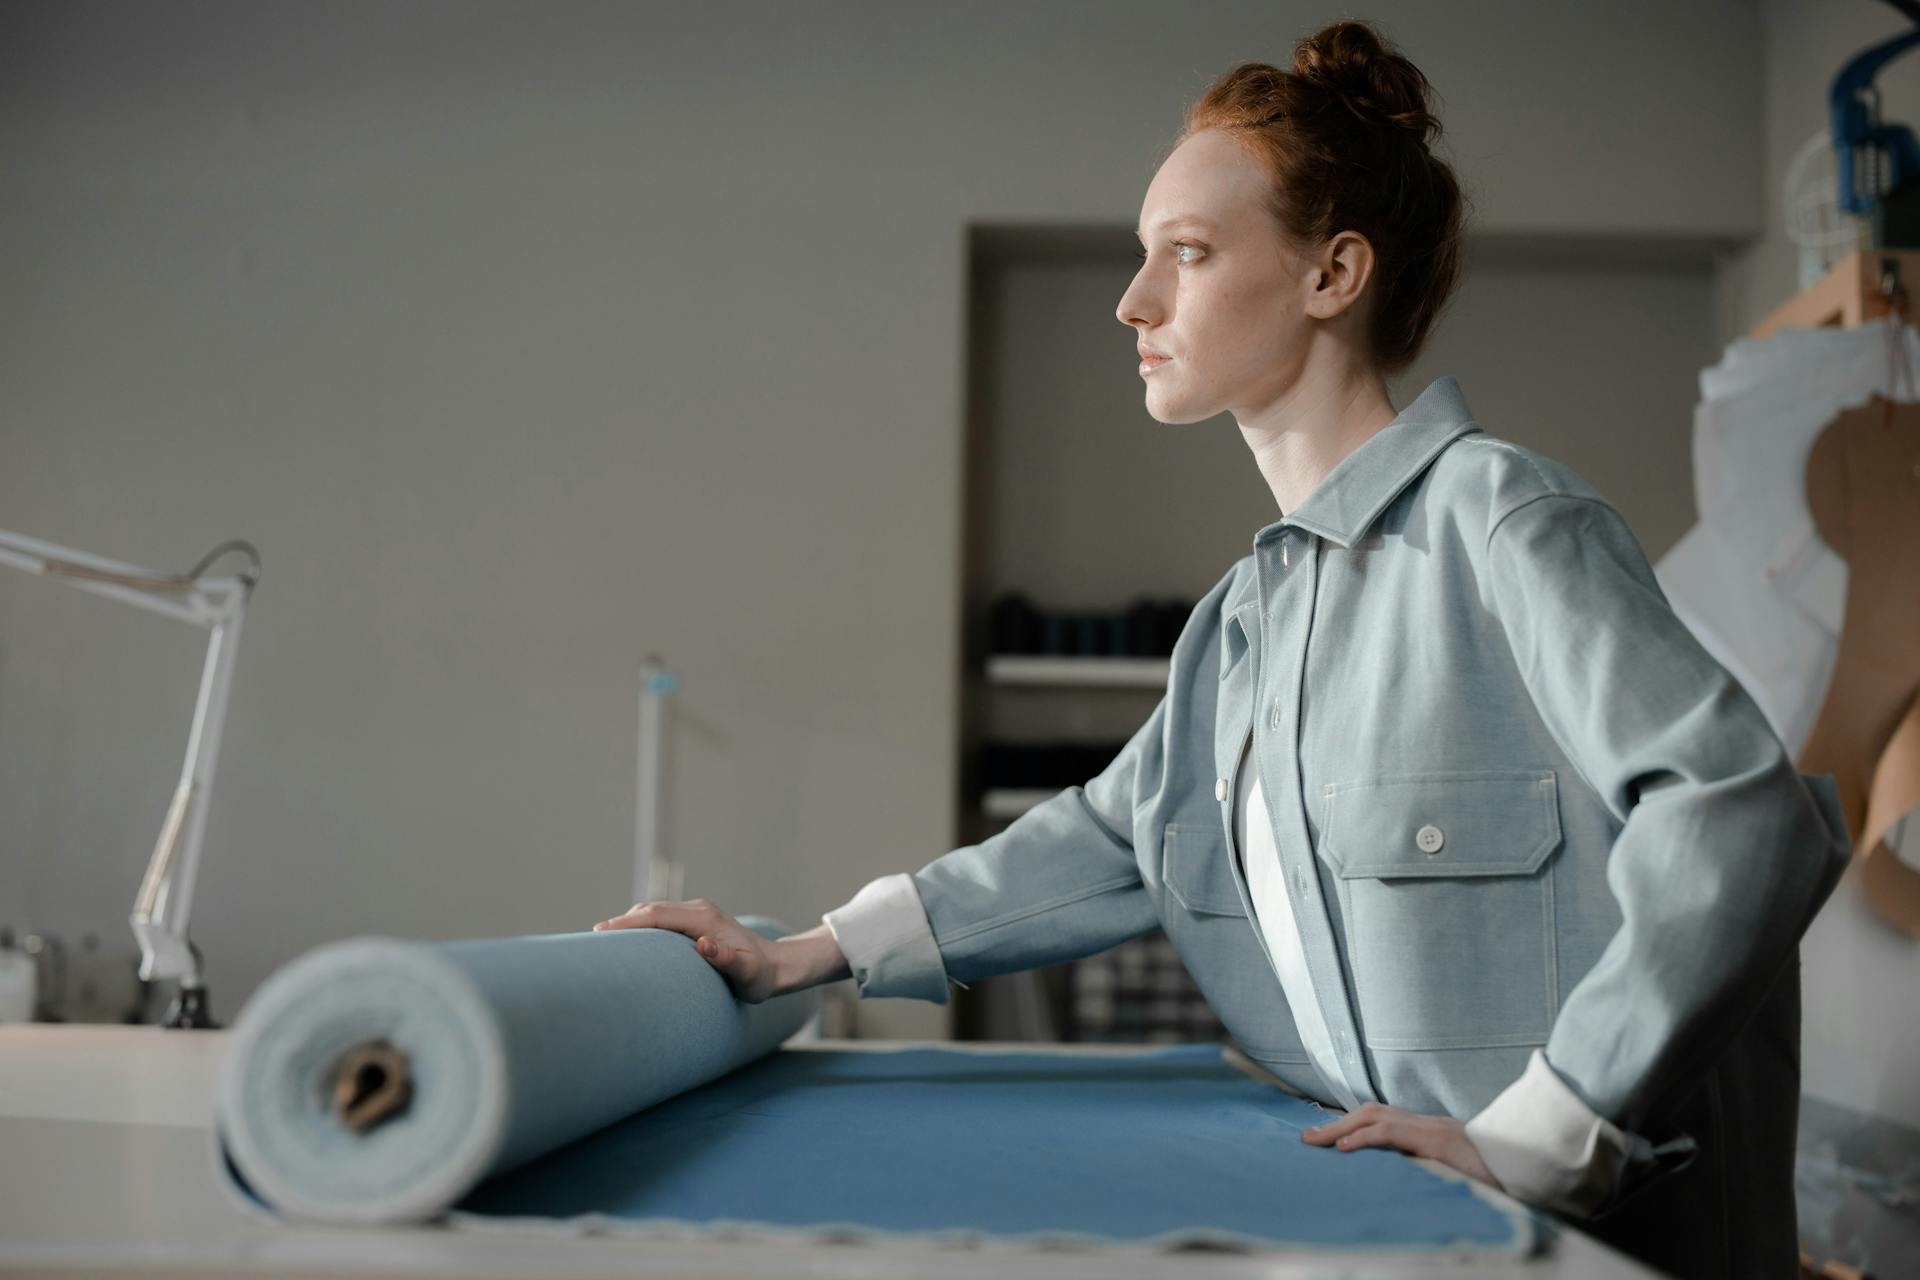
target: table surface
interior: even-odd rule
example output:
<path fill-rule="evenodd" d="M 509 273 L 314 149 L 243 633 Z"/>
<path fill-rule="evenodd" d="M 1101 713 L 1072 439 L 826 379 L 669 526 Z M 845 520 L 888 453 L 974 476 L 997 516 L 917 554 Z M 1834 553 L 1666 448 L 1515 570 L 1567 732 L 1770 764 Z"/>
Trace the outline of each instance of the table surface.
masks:
<path fill-rule="evenodd" d="M 1245 1255 L 1119 1247 L 1077 1252 L 1014 1244 L 930 1245 L 871 1240 L 856 1243 L 591 1237 L 557 1227 L 520 1226 L 451 1230 L 442 1225 L 366 1228 L 276 1223 L 240 1209 L 218 1183 L 210 1128 L 215 1074 L 229 1033 L 164 1031 L 153 1027 L 0 1024 L 0 1272 L 10 1276 L 114 1273 L 147 1276 L 490 1276 L 540 1272 L 553 1276 L 673 1275 L 753 1278 L 801 1275 L 979 1277 L 1012 1265 L 1024 1274 L 1047 1277 L 1192 1275 L 1281 1278 L 1326 1275 L 1330 1263 L 1351 1277 L 1622 1277 L 1654 1274 L 1578 1232 L 1562 1232 L 1543 1255 L 1520 1259 L 1306 1249 Z M 972 1052 L 1136 1053 L 1158 1047 L 795 1039 L 789 1048 L 863 1050 L 932 1047 Z"/>

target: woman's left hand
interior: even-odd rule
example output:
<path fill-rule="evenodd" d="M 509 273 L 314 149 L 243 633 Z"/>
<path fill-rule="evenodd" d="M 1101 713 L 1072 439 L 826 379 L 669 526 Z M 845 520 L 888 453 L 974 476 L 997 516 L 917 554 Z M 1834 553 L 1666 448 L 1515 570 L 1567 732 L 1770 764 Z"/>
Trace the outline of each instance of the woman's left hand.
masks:
<path fill-rule="evenodd" d="M 1467 1134 L 1463 1123 L 1450 1117 L 1425 1115 L 1369 1101 L 1343 1117 L 1303 1131 L 1301 1140 L 1316 1146 L 1335 1146 L 1342 1151 L 1384 1146 L 1410 1155 L 1433 1159 L 1469 1176 L 1493 1186 L 1499 1186 Z"/>

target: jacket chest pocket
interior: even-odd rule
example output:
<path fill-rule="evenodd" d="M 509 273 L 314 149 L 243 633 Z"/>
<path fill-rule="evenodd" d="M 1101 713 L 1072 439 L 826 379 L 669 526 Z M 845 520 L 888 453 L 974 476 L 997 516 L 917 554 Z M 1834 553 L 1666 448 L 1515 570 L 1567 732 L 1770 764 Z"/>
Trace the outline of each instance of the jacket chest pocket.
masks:
<path fill-rule="evenodd" d="M 1450 1049 L 1544 1044 L 1557 1009 L 1551 867 L 1547 860 L 1562 841 L 1555 774 L 1544 770 L 1455 772 L 1388 776 L 1325 787 L 1320 853 L 1335 871 L 1363 1032 L 1369 1047 L 1384 1050 Z"/>

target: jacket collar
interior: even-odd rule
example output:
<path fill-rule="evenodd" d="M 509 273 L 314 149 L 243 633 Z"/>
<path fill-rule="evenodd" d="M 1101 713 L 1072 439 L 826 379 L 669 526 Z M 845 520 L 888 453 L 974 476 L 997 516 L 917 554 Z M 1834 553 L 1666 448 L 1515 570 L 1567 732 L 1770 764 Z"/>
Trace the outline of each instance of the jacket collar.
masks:
<path fill-rule="evenodd" d="M 1471 416 L 1454 375 L 1437 378 L 1389 424 L 1349 453 L 1324 477 L 1301 505 L 1282 519 L 1262 528 L 1253 538 L 1256 546 L 1290 526 L 1323 537 L 1347 550 L 1363 537 L 1382 512 L 1455 438 L 1480 429 Z"/>
<path fill-rule="evenodd" d="M 1365 535 L 1384 510 L 1455 438 L 1480 430 L 1461 394 L 1456 376 L 1439 376 L 1387 426 L 1362 443 L 1337 464 L 1293 513 L 1259 530 L 1253 540 L 1255 548 L 1289 528 L 1305 529 L 1348 550 Z M 1239 621 L 1239 612 L 1257 607 L 1256 574 L 1248 572 L 1222 605 L 1226 621 Z M 1223 668 L 1237 655 L 1229 627 L 1223 626 Z M 1242 624 L 1243 632 L 1258 630 Z"/>

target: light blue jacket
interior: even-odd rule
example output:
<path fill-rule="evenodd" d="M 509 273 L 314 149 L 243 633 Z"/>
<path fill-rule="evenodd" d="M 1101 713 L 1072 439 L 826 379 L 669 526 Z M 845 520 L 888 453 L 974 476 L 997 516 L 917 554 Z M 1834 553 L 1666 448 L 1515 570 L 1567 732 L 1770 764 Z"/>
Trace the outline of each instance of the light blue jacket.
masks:
<path fill-rule="evenodd" d="M 1296 511 L 1258 531 L 1252 547 L 1197 604 L 1175 648 L 1166 696 L 1106 770 L 1036 806 L 991 839 L 947 853 L 913 875 L 934 946 L 903 940 L 858 977 L 862 996 L 909 995 L 944 1002 L 948 983 L 1073 960 L 1162 927 L 1212 1007 L 1247 1053 L 1306 1095 L 1322 1092 L 1269 959 L 1229 843 L 1239 760 L 1249 734 L 1312 979 L 1345 1075 L 1383 1103 L 1467 1120 L 1516 1079 L 1536 1047 L 1585 1104 L 1633 1137 L 1627 1185 L 1589 1229 L 1689 1273 L 1793 1274 L 1792 1160 L 1798 1101 L 1798 940 L 1844 868 L 1851 847 L 1832 777 L 1800 775 L 1754 702 L 1673 614 L 1620 514 L 1566 466 L 1483 432 L 1446 376 L 1336 466 Z M 1676 1255 L 1652 1238 L 1677 1231 L 1697 1236 Z"/>

